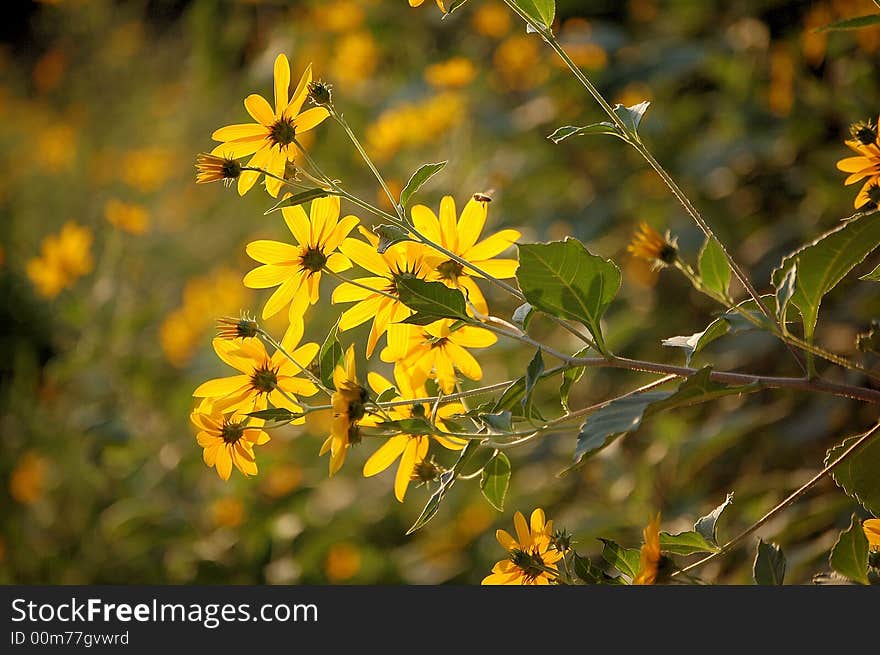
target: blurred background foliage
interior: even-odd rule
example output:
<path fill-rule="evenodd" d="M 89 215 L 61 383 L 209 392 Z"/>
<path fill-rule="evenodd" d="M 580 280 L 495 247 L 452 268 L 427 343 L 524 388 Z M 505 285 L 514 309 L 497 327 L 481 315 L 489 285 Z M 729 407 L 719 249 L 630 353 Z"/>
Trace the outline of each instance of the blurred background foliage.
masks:
<path fill-rule="evenodd" d="M 278 52 L 289 54 L 295 79 L 308 62 L 332 86 L 337 104 L 398 190 L 419 163 L 449 159 L 451 164 L 425 188 L 420 200 L 434 206 L 448 192 L 462 205 L 474 191 L 495 190 L 488 226 L 521 228 L 527 241 L 575 236 L 621 265 L 625 281 L 604 330 L 616 353 L 680 364 L 681 353 L 660 346 L 661 338 L 701 331 L 717 309 L 669 270 L 658 274 L 624 252 L 639 220 L 678 234 L 683 253 L 693 261 L 703 239 L 656 176 L 617 139 L 579 136 L 554 147 L 545 137 L 558 126 L 603 120 L 599 111 L 548 49 L 495 0 L 473 0 L 445 21 L 432 3 L 411 10 L 403 0 L 241 1 L 217 0 L 59 0 L 20 4 L 4 23 L 0 60 L 0 142 L 6 161 L 0 184 L 2 318 L 0 322 L 0 583 L 477 583 L 500 556 L 493 528 L 510 528 L 513 510 L 540 507 L 574 534 L 582 553 L 599 553 L 598 535 L 636 547 L 651 512 L 662 510 L 665 530 L 684 530 L 735 491 L 735 501 L 720 524 L 721 539 L 748 525 L 819 469 L 826 449 L 869 426 L 876 411 L 842 399 L 771 391 L 662 414 L 572 474 L 555 477 L 570 461 L 577 427 L 513 452 L 513 483 L 504 514 L 491 509 L 472 482 L 457 485 L 433 522 L 413 537 L 404 536 L 428 494 L 413 488 L 402 506 L 392 498 L 391 472 L 365 480 L 359 471 L 372 446 L 363 444 L 333 480 L 317 455 L 327 424 L 281 429 L 258 453 L 259 477 L 223 482 L 204 465 L 187 418 L 195 385 L 224 371 L 209 346 L 216 317 L 260 308 L 265 296 L 240 285 L 250 265 L 243 244 L 257 237 L 285 238 L 278 215 L 263 216 L 273 200 L 257 188 L 241 200 L 234 190 L 193 184 L 193 156 L 212 147 L 211 130 L 247 118 L 240 101 L 250 92 L 271 94 L 272 62 Z M 641 135 L 686 190 L 763 290 L 782 255 L 850 215 L 854 193 L 835 168 L 851 121 L 877 116 L 879 28 L 824 34 L 811 31 L 833 20 L 872 12 L 870 0 L 699 2 L 684 0 L 558 0 L 557 30 L 566 48 L 613 102 L 652 101 Z M 782 544 L 788 559 L 787 581 L 804 582 L 826 567 L 827 552 L 856 506 L 827 480 L 759 533 Z M 854 349 L 855 335 L 880 313 L 877 290 L 852 275 L 825 300 L 818 339 L 825 346 L 875 366 Z M 697 361 L 733 370 L 795 375 L 790 356 L 771 338 L 750 333 L 717 341 Z M 308 146 L 327 171 L 366 198 L 384 201 L 340 131 L 328 122 L 309 134 Z M 631 372 L 591 370 L 572 393 L 573 409 L 651 380 Z M 532 353 L 501 342 L 482 356 L 486 384 L 521 375 Z M 750 582 L 751 546 L 705 567 L 706 580 Z M 305 337 L 320 343 L 340 310 L 324 302 L 309 314 Z M 539 400 L 544 415 L 559 413 L 556 379 L 540 385 Z M 534 322 L 537 337 L 574 351 L 577 346 L 546 322 Z M 509 316 L 515 304 L 489 292 L 496 315 Z M 366 341 L 358 330 L 342 334 L 344 343 Z"/>

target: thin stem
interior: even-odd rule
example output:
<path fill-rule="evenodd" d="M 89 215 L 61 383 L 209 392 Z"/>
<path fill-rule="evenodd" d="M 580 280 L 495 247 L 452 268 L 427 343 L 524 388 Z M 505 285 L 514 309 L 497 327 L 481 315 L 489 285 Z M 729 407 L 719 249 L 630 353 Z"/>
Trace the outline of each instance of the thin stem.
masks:
<path fill-rule="evenodd" d="M 395 302 L 400 302 L 399 297 L 382 290 L 375 289 L 355 280 L 347 278 L 325 267 L 322 270 L 329 275 L 339 280 L 344 283 L 350 284 L 357 287 L 378 295 L 383 296 L 392 300 Z"/>
<path fill-rule="evenodd" d="M 322 391 L 327 395 L 332 397 L 333 392 L 325 386 L 321 380 L 312 372 L 297 361 L 285 348 L 285 347 L 267 332 L 261 328 L 257 330 L 262 337 L 285 356 L 290 361 L 299 368 L 302 373 Z"/>
<path fill-rule="evenodd" d="M 791 494 L 744 531 L 724 544 L 720 550 L 705 557 L 683 568 L 680 572 L 686 572 L 702 565 L 728 552 L 736 545 L 759 529 L 775 516 L 793 503 L 823 478 L 846 460 L 880 429 L 879 423 L 864 433 L 836 459 L 798 489 Z"/>

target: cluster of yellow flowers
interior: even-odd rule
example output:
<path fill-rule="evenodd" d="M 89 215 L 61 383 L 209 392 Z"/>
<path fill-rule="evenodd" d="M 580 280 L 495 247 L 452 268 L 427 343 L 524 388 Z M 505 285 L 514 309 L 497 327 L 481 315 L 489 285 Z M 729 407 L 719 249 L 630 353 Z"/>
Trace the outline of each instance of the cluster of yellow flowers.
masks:
<path fill-rule="evenodd" d="M 389 160 L 400 150 L 430 143 L 446 133 L 460 123 L 467 101 L 458 93 L 447 91 L 418 102 L 404 103 L 383 112 L 366 131 L 366 142 L 371 155 L 378 161 L 383 162 Z M 418 129 L 413 129 L 413 125 L 418 125 Z"/>
<path fill-rule="evenodd" d="M 41 245 L 41 254 L 27 261 L 26 274 L 41 295 L 47 298 L 54 298 L 64 289 L 72 286 L 78 279 L 91 271 L 93 267 L 91 248 L 93 237 L 90 229 L 69 220 L 62 228 L 59 234 L 46 236 Z"/>
<path fill-rule="evenodd" d="M 497 340 L 492 331 L 444 319 L 422 326 L 401 323 L 415 313 L 400 300 L 398 285 L 404 279 L 439 281 L 466 294 L 474 317 L 488 314 L 488 306 L 474 273 L 455 260 L 468 262 L 498 280 L 515 276 L 517 260 L 498 258 L 521 234 L 509 228 L 482 239 L 490 201 L 480 194 L 469 200 L 459 215 L 453 197 L 443 197 L 438 214 L 422 204 L 411 207 L 411 225 L 428 243 L 406 239 L 381 249 L 379 239 L 353 215 L 341 216 L 340 197 L 332 194 L 312 200 L 308 214 L 302 204 L 283 206 L 280 213 L 292 237 L 289 242 L 260 240 L 247 244 L 246 253 L 259 264 L 243 278 L 246 288 L 273 289 L 260 314 L 266 320 L 287 309 L 288 328 L 279 343 L 252 319 L 227 320 L 213 344 L 219 358 L 237 370 L 237 374 L 207 381 L 193 392 L 199 403 L 192 415 L 206 463 L 228 480 L 233 466 L 247 476 L 257 472 L 253 447 L 269 441 L 263 420 L 252 415 L 270 407 L 289 410 L 293 424 L 304 423 L 304 415 L 314 410 L 301 401 L 322 391 L 329 396 L 333 422 L 319 454 L 329 454 L 329 474 L 339 471 L 351 446 L 361 440 L 361 428 L 379 427 L 383 423 L 429 417 L 445 433 L 444 420 L 466 410 L 459 402 L 431 404 L 426 387 L 431 379 L 445 395 L 455 392 L 460 375 L 476 381 L 482 378 L 482 367 L 469 350 L 488 347 Z M 316 126 L 331 114 L 322 87 L 312 82 L 310 66 L 290 97 L 287 57 L 279 55 L 275 63 L 275 111 L 259 95 L 249 95 L 244 104 L 257 123 L 234 125 L 214 131 L 214 139 L 222 142 L 211 155 L 201 155 L 197 162 L 199 182 L 237 179 L 239 193 L 245 193 L 264 174 L 268 192 L 278 197 L 289 162 L 299 156 L 298 133 Z M 358 378 L 354 345 L 349 346 L 335 368 L 330 389 L 314 374 L 318 344 L 302 342 L 305 313 L 320 300 L 322 277 L 338 282 L 330 297 L 334 304 L 352 304 L 339 316 L 338 329 L 343 332 L 368 322 L 372 323 L 365 349 L 367 359 L 373 356 L 383 335 L 387 338 L 379 359 L 394 365 L 393 382 L 375 372 L 369 373 L 365 387 Z M 399 461 L 394 484 L 395 497 L 402 502 L 411 480 L 432 480 L 440 471 L 428 454 L 431 440 L 450 450 L 460 450 L 466 442 L 453 436 L 402 433 L 391 435 L 365 463 L 363 474 L 371 477 Z M 350 279 L 341 275 L 356 266 L 364 273 Z M 301 111 L 308 97 L 321 106 Z M 236 157 L 252 156 L 247 165 L 237 164 Z M 380 408 L 374 398 L 390 399 Z"/>

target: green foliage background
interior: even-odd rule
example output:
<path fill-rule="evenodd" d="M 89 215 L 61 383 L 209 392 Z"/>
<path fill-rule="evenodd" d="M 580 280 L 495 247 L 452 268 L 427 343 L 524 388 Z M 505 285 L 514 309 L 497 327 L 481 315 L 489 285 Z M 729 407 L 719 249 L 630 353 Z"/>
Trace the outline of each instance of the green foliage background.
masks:
<path fill-rule="evenodd" d="M 411 10 L 403 0 L 355 1 L 363 20 L 335 32 L 323 2 L 101 1 L 36 4 L 7 28 L 0 56 L 0 146 L 7 155 L 0 186 L 2 320 L 0 324 L 0 583 L 478 583 L 501 554 L 493 528 L 511 529 L 513 511 L 539 507 L 574 534 L 580 552 L 599 555 L 599 535 L 636 547 L 650 515 L 662 509 L 665 531 L 687 530 L 735 490 L 735 500 L 718 525 L 722 540 L 750 524 L 821 468 L 826 450 L 873 423 L 875 409 L 837 398 L 772 390 L 658 414 L 580 469 L 556 478 L 571 462 L 578 426 L 510 453 L 513 476 L 503 514 L 490 507 L 474 482 L 454 486 L 431 524 L 406 538 L 428 494 L 412 487 L 403 506 L 393 499 L 390 473 L 365 480 L 359 472 L 372 447 L 364 443 L 333 480 L 320 459 L 321 428 L 282 430 L 258 454 L 261 476 L 224 483 L 204 465 L 187 418 L 195 385 L 224 371 L 210 348 L 210 319 L 187 362 L 172 365 L 159 345 L 162 321 L 180 305 L 187 281 L 223 266 L 242 274 L 250 267 L 243 245 L 254 238 L 284 238 L 280 219 L 262 214 L 273 202 L 257 188 L 241 200 L 233 190 L 193 184 L 193 157 L 211 148 L 211 130 L 246 118 L 240 101 L 250 92 L 271 93 L 271 63 L 278 51 L 292 58 L 295 78 L 307 61 L 332 84 L 336 104 L 360 134 L 387 109 L 434 96 L 423 69 L 457 55 L 475 63 L 476 79 L 459 91 L 458 120 L 433 141 L 399 149 L 380 166 L 399 185 L 424 161 L 450 161 L 421 191 L 418 200 L 432 206 L 450 192 L 461 206 L 474 191 L 494 190 L 488 226 L 521 228 L 525 241 L 576 237 L 623 269 L 623 285 L 602 330 L 614 353 L 682 364 L 680 351 L 660 346 L 661 339 L 703 330 L 717 309 L 671 271 L 656 276 L 625 253 L 626 245 L 639 220 L 678 234 L 681 251 L 695 263 L 703 237 L 638 156 L 613 137 L 575 136 L 555 146 L 545 137 L 558 127 L 604 120 L 598 109 L 540 42 L 521 70 L 514 66 L 524 35 L 515 19 L 498 37 L 477 32 L 473 19 L 481 0 L 473 0 L 444 21 L 432 3 Z M 855 187 L 845 188 L 834 163 L 844 156 L 848 124 L 880 113 L 876 67 L 880 28 L 815 36 L 813 26 L 872 11 L 872 2 L 559 1 L 556 20 L 563 43 L 585 53 L 586 70 L 610 99 L 628 104 L 652 100 L 639 132 L 750 272 L 758 290 L 768 291 L 771 270 L 788 252 L 851 215 Z M 784 547 L 787 582 L 804 582 L 827 567 L 828 552 L 858 507 L 828 480 L 759 533 Z M 23 271 L 43 240 L 70 218 L 95 230 L 95 270 L 53 300 L 38 297 Z M 876 288 L 853 273 L 824 300 L 816 341 L 855 358 L 855 335 L 880 314 Z M 768 336 L 745 334 L 719 340 L 695 357 L 695 365 L 772 374 L 796 375 L 786 350 Z M 312 152 L 329 172 L 369 199 L 377 192 L 339 130 L 327 123 L 319 128 Z M 570 392 L 572 409 L 599 401 L 652 379 L 625 371 L 589 370 Z M 533 353 L 503 341 L 481 356 L 486 384 L 522 375 Z M 120 232 L 103 219 L 103 206 L 110 197 L 142 204 L 152 224 L 144 236 Z M 704 569 L 704 578 L 729 583 L 749 583 L 755 542 Z M 10 482 L 30 452 L 45 462 L 32 503 L 14 498 Z M 131 152 L 162 167 L 158 184 L 136 185 L 124 179 Z M 310 313 L 305 336 L 321 343 L 340 310 L 324 302 Z M 536 387 L 535 404 L 547 417 L 559 413 L 558 378 Z M 535 336 L 571 353 L 580 347 L 548 322 L 534 321 Z M 241 502 L 242 521 L 224 520 L 216 502 L 231 498 Z M 509 317 L 516 304 L 492 292 L 487 295 L 496 315 Z M 257 310 L 265 296 L 241 289 L 246 309 Z M 272 471 L 281 469 L 295 485 L 271 485 Z M 365 331 L 342 333 L 342 343 L 365 343 Z M 355 32 L 373 43 L 371 49 L 344 43 Z M 866 380 L 831 370 L 828 375 L 860 385 Z"/>

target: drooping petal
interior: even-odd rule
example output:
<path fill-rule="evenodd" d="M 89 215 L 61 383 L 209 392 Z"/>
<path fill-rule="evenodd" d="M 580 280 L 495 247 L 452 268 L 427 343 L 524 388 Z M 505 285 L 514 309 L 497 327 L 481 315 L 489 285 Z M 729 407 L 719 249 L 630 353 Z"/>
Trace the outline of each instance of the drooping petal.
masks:
<path fill-rule="evenodd" d="M 232 466 L 232 459 L 228 447 L 224 445 L 217 449 L 216 462 L 215 462 L 217 473 L 224 481 L 228 480 L 231 474 Z"/>
<path fill-rule="evenodd" d="M 283 283 L 288 277 L 295 276 L 299 276 L 300 272 L 295 268 L 287 266 L 266 265 L 262 265 L 248 272 L 243 279 L 244 286 L 254 289 L 260 289 L 273 287 Z"/>
<path fill-rule="evenodd" d="M 467 276 L 460 276 L 457 282 L 458 286 L 463 292 L 467 300 L 474 305 L 479 313 L 484 315 L 488 315 L 488 305 L 482 292 L 474 280 Z"/>
<path fill-rule="evenodd" d="M 381 296 L 376 295 L 367 298 L 361 301 L 343 313 L 340 318 L 339 325 L 339 330 L 344 331 L 360 325 L 365 322 L 374 317 L 380 305 L 385 298 Z"/>
<path fill-rule="evenodd" d="M 407 491 L 416 462 L 421 460 L 427 452 L 428 444 L 428 439 L 423 437 L 407 438 L 407 443 L 396 472 L 394 486 L 395 496 L 399 502 L 403 502 Z"/>
<path fill-rule="evenodd" d="M 262 318 L 267 319 L 275 315 L 289 303 L 302 286 L 302 276 L 291 276 L 280 285 L 270 297 L 263 309 Z"/>
<path fill-rule="evenodd" d="M 447 342 L 444 348 L 448 356 L 462 375 L 472 380 L 480 380 L 483 374 L 480 365 L 474 357 L 466 350 L 460 346 L 451 342 Z"/>

